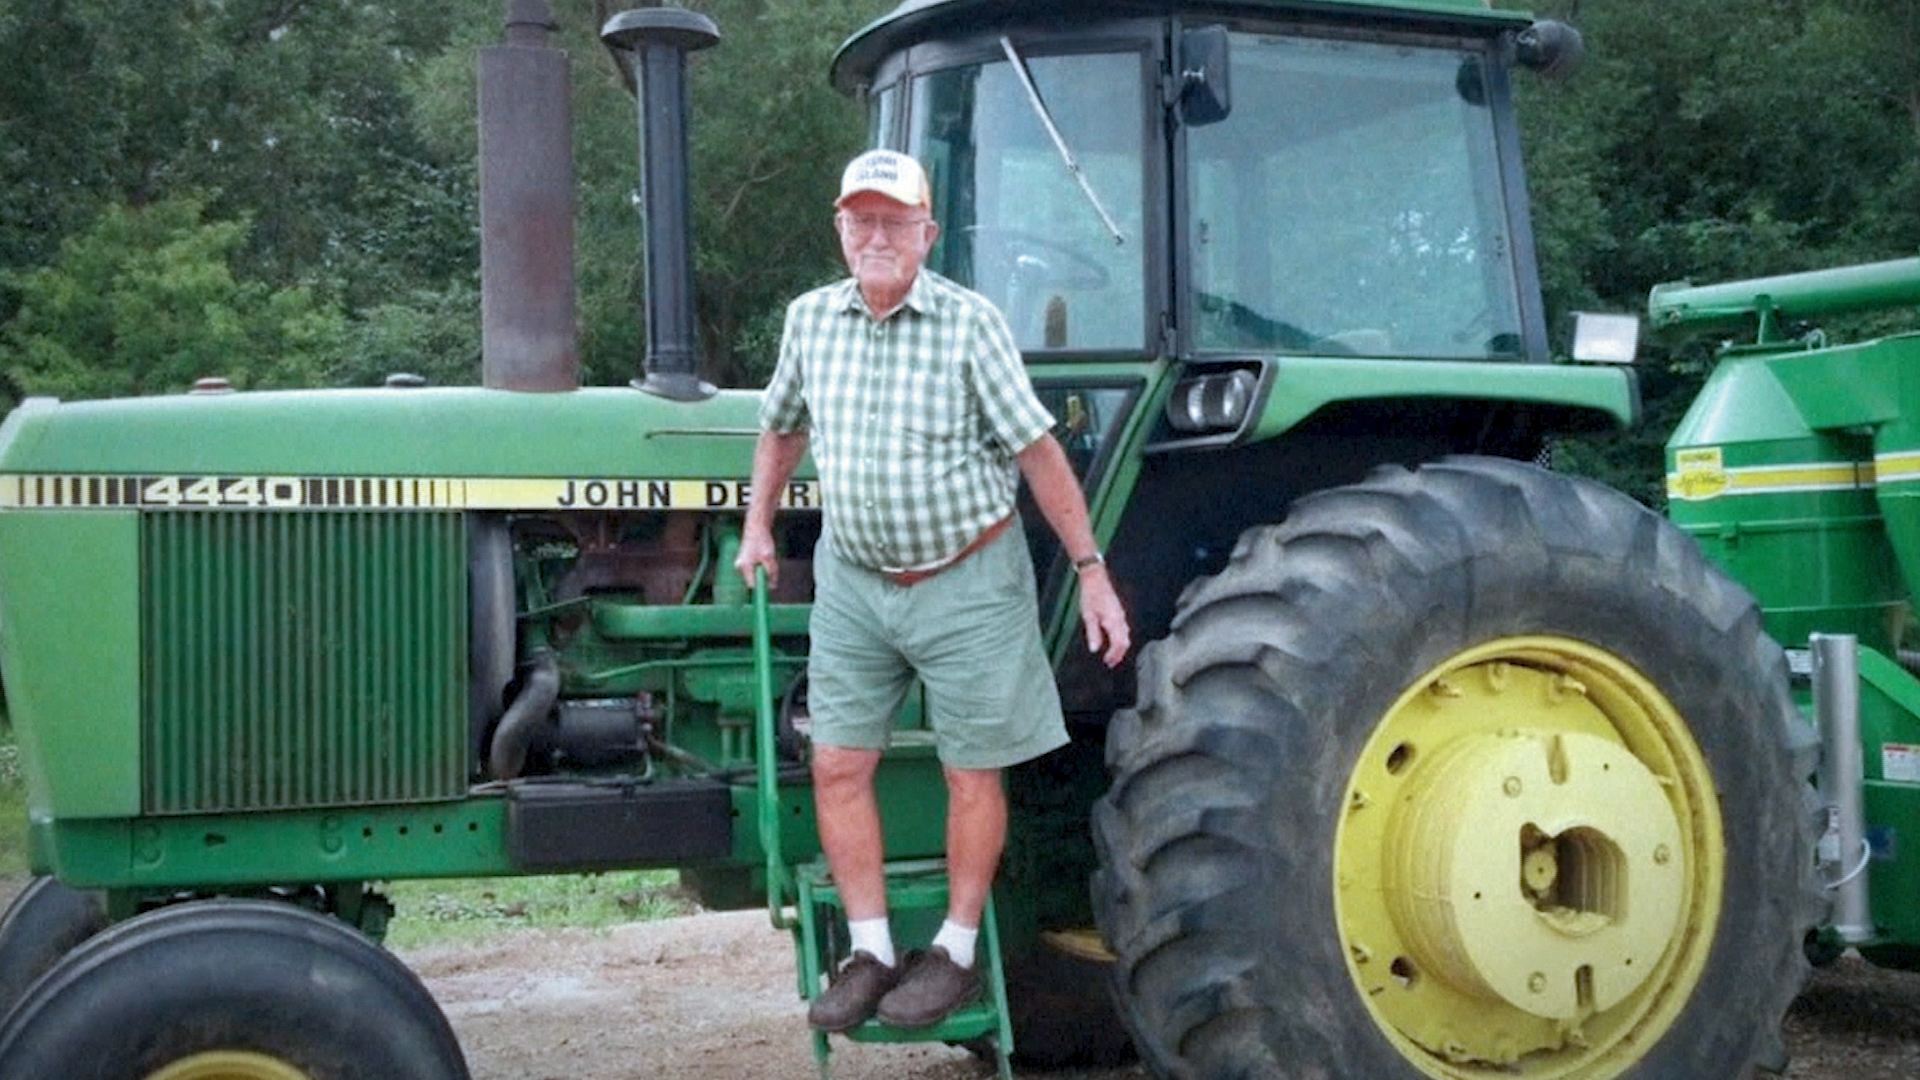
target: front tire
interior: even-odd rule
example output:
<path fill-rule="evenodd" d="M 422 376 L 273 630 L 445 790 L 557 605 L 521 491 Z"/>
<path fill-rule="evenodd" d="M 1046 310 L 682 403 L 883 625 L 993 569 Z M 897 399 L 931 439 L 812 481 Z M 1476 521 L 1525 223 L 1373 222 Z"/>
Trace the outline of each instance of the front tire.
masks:
<path fill-rule="evenodd" d="M 70 951 L 109 925 L 104 903 L 100 893 L 73 889 L 52 877 L 42 876 L 34 878 L 10 904 L 0 922 L 0 1017 L 4 1017 L 21 998 L 29 986 Z"/>
<path fill-rule="evenodd" d="M 0 1079 L 19 1080 L 66 1076 L 111 1080 L 349 1080 L 467 1080 L 468 1073 L 456 1039 L 425 987 L 398 960 L 338 921 L 280 903 L 245 900 L 209 900 L 166 907 L 115 926 L 70 953 L 41 980 L 0 1027 Z"/>
<path fill-rule="evenodd" d="M 1114 784 L 1095 812 L 1095 912 L 1115 954 L 1117 995 L 1141 1053 L 1164 1075 L 1206 1077 L 1320 1076 L 1681 1080 L 1785 1063 L 1777 1026 L 1807 969 L 1799 945 L 1816 912 L 1809 791 L 1813 737 L 1789 699 L 1784 662 L 1749 597 L 1705 560 L 1694 543 L 1655 514 L 1600 486 L 1499 459 L 1456 458 L 1412 472 L 1385 468 L 1361 484 L 1302 499 L 1285 524 L 1248 531 L 1223 572 L 1188 588 L 1168 638 L 1143 652 L 1139 706 L 1116 717 L 1107 746 Z"/>

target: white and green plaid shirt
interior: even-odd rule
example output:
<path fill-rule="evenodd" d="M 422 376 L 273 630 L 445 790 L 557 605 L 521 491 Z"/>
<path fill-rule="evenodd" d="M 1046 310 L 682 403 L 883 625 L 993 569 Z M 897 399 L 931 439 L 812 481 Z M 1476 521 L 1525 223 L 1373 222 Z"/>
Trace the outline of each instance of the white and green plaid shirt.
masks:
<path fill-rule="evenodd" d="M 839 556 L 875 569 L 922 568 L 950 559 L 992 524 L 1013 512 L 1018 479 L 1015 455 L 1049 430 L 1054 420 L 1036 397 L 1004 318 L 985 298 L 923 268 L 898 312 L 874 323 L 853 278 L 814 290 L 793 301 L 787 311 L 779 362 L 762 401 L 759 420 L 766 430 L 787 433 L 805 429 L 821 481 L 827 532 Z"/>

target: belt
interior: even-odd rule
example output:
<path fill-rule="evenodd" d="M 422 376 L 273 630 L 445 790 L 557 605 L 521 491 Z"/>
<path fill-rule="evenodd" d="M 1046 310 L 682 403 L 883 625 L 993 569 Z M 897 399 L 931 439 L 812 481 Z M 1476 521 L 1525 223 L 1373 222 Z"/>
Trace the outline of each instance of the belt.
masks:
<path fill-rule="evenodd" d="M 890 583 L 902 587 L 911 586 L 927 579 L 957 564 L 985 547 L 1007 530 L 1014 520 L 1014 515 L 1009 515 L 988 527 L 956 555 L 946 561 L 927 568 L 903 570 L 875 570 L 878 574 Z"/>

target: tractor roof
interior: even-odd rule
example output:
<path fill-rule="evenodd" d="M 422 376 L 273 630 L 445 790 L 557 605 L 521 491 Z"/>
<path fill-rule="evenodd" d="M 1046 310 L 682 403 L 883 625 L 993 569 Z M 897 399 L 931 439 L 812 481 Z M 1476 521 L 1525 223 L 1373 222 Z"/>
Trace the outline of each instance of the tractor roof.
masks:
<path fill-rule="evenodd" d="M 833 86 L 849 94 L 868 83 L 881 60 L 901 49 L 942 35 L 976 33 L 988 26 L 1071 27 L 1110 18 L 1177 15 L 1198 19 L 1331 17 L 1366 24 L 1398 23 L 1426 29 L 1515 27 L 1529 24 L 1531 17 L 1523 12 L 1493 9 L 1487 0 L 905 0 L 893 11 L 858 31 L 843 44 L 830 67 Z"/>

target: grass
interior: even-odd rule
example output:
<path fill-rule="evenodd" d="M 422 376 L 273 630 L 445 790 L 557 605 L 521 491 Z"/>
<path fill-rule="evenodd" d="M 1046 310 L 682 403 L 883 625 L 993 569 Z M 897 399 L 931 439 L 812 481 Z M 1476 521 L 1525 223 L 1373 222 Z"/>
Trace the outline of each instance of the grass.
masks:
<path fill-rule="evenodd" d="M 386 940 L 397 947 L 472 940 L 519 928 L 596 927 L 689 914 L 698 908 L 679 891 L 673 870 L 613 873 L 394 882 L 384 888 L 398 908 Z M 24 879 L 28 876 L 26 845 L 26 795 L 16 738 L 0 704 L 0 878 Z"/>
<path fill-rule="evenodd" d="M 0 707 L 0 877 L 23 878 L 27 875 L 26 836 L 27 815 L 25 785 L 20 766 L 19 750 L 3 707 Z"/>
<path fill-rule="evenodd" d="M 511 929 L 569 927 L 598 929 L 626 922 L 651 920 L 692 913 L 698 908 L 679 891 L 676 872 L 658 870 L 559 875 L 393 882 L 386 890 L 398 909 L 385 941 L 397 948 L 479 939 Z"/>

